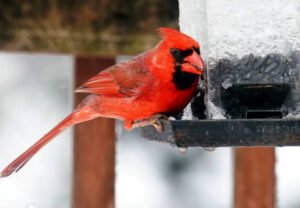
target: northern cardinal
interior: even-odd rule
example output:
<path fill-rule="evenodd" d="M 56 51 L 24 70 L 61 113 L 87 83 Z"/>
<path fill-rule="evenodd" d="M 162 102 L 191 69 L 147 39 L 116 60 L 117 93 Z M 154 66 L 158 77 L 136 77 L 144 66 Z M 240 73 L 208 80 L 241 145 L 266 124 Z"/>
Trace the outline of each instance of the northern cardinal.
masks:
<path fill-rule="evenodd" d="M 180 113 L 191 99 L 198 83 L 199 77 L 202 73 L 204 67 L 204 63 L 200 56 L 200 46 L 194 39 L 174 29 L 168 28 L 160 28 L 159 33 L 162 39 L 155 47 L 135 57 L 131 60 L 127 62 L 114 65 L 106 69 L 85 82 L 76 92 L 85 93 L 89 94 L 79 105 L 75 110 L 37 142 L 12 162 L 0 173 L 0 177 L 6 177 L 17 171 L 25 165 L 28 160 L 53 138 L 67 127 L 99 117 L 107 117 L 120 119 L 124 121 L 124 127 L 128 130 L 137 127 L 148 125 L 153 125 L 157 130 L 161 132 L 163 127 L 158 119 L 165 118 Z"/>

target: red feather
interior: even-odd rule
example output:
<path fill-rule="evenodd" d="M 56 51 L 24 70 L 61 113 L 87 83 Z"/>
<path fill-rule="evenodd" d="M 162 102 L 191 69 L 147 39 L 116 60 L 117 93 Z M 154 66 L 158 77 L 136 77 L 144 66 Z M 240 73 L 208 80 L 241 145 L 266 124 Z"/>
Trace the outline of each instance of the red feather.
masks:
<path fill-rule="evenodd" d="M 131 97 L 137 96 L 142 93 L 141 89 L 147 82 L 150 78 L 146 65 L 144 65 L 144 56 L 141 55 L 126 63 L 121 63 L 113 66 L 101 72 L 84 83 L 82 85 L 76 92 L 97 94 L 98 95 L 118 97 L 128 97 L 133 96 Z"/>
<path fill-rule="evenodd" d="M 164 113 L 168 115 L 172 115 L 180 112 L 190 101 L 197 86 L 199 71 L 203 66 L 200 56 L 196 54 L 199 47 L 198 43 L 190 37 L 173 29 L 167 28 L 160 28 L 160 33 L 163 39 L 156 47 L 136 57 L 130 61 L 112 66 L 106 69 L 90 79 L 81 86 L 76 92 L 90 93 L 73 112 L 36 143 L 11 163 L 0 173 L 0 177 L 8 176 L 17 171 L 27 163 L 29 159 L 58 134 L 66 128 L 81 122 L 87 121 L 97 117 L 105 117 L 116 118 L 124 120 L 124 127 L 131 130 L 133 123 L 136 126 L 137 121 L 151 119 L 153 115 Z M 186 58 L 183 63 L 177 62 L 171 53 L 171 49 L 186 50 L 194 50 L 190 56 L 181 58 Z M 195 62 L 189 64 L 188 60 Z"/>

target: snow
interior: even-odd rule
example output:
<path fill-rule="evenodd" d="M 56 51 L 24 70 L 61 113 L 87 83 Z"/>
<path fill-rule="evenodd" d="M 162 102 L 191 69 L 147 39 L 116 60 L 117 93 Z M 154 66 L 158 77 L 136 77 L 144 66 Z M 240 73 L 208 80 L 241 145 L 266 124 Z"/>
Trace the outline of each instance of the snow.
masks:
<path fill-rule="evenodd" d="M 283 118 L 285 119 L 300 119 L 300 114 L 295 112 L 292 112 L 290 113 Z"/>
<path fill-rule="evenodd" d="M 189 103 L 184 110 L 183 115 L 181 119 L 184 120 L 193 120 L 193 116 L 191 108 L 191 104 Z"/>
<path fill-rule="evenodd" d="M 209 57 L 220 58 L 228 55 L 225 54 L 234 54 L 242 56 L 251 52 L 261 55 L 265 55 L 269 53 L 280 52 L 287 52 L 292 49 L 300 49 L 300 34 L 299 25 L 300 2 L 297 0 L 286 1 L 276 0 L 229 0 L 225 1 L 221 0 L 211 0 L 207 2 L 207 22 L 209 46 Z"/>
<path fill-rule="evenodd" d="M 226 117 L 224 115 L 224 111 L 220 108 L 215 105 L 212 101 L 208 100 L 207 103 L 208 115 L 209 118 L 214 119 L 226 119 Z"/>

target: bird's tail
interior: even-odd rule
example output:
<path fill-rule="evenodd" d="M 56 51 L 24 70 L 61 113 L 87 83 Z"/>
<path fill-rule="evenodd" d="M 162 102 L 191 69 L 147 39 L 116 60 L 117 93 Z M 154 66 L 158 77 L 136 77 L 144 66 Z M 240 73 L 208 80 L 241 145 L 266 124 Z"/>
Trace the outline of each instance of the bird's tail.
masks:
<path fill-rule="evenodd" d="M 22 168 L 37 152 L 57 135 L 65 129 L 71 126 L 94 118 L 97 117 L 97 116 L 88 105 L 80 107 L 69 115 L 51 130 L 43 137 L 13 161 L 0 173 L 0 178 L 8 176 Z"/>

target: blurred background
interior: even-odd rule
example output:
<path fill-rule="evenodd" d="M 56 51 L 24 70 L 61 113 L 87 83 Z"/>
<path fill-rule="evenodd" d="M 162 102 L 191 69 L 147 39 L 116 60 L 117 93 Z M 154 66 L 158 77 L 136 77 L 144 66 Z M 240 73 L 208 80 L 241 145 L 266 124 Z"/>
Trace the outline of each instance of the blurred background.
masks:
<path fill-rule="evenodd" d="M 160 26 L 168 26 L 178 28 L 178 2 L 171 0 L 139 0 L 133 1 L 111 0 L 64 0 L 60 1 L 56 0 L 30 0 L 26 1 L 18 0 L 2 0 L 0 3 L 0 34 L 1 36 L 0 45 L 3 50 L 47 51 L 56 52 L 70 52 L 90 54 L 135 54 L 145 50 L 153 46 L 158 41 L 158 37 L 153 32 Z"/>
<path fill-rule="evenodd" d="M 160 26 L 178 28 L 178 2 L 170 0 L 143 0 L 129 1 L 89 0 L 85 1 L 31 0 L 27 1 L 15 0 L 2 0 L 0 4 L 0 68 L 0 170 L 20 153 L 36 141 L 69 113 L 73 107 L 74 64 L 76 55 L 81 54 L 92 56 L 114 56 L 117 60 L 119 55 L 134 55 L 154 46 L 159 39 L 155 31 Z M 233 193 L 233 162 L 231 148 L 218 148 L 210 153 L 200 148 L 190 149 L 184 156 L 175 149 L 164 144 L 152 143 L 141 138 L 138 131 L 127 132 L 123 130 L 121 122 L 116 123 L 117 142 L 115 198 L 116 208 L 167 208 L 185 207 L 190 208 L 202 207 L 207 208 L 232 207 Z M 34 208 L 72 207 L 72 158 L 72 130 L 67 130 L 34 157 L 25 168 L 11 177 L 0 180 L 0 207 L 9 208 L 29 207 Z M 298 195 L 300 188 L 300 170 L 294 166 L 299 155 L 298 148 L 280 148 L 277 152 L 277 185 L 278 207 L 300 207 Z"/>

